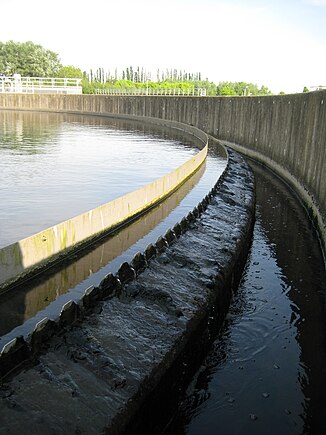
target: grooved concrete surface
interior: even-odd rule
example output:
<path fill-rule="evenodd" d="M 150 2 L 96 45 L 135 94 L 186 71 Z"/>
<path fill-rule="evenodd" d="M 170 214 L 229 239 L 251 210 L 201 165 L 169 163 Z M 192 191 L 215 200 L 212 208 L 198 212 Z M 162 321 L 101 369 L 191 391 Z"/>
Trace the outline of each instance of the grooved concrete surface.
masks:
<path fill-rule="evenodd" d="M 105 430 L 110 434 L 124 433 L 129 423 L 133 420 L 162 378 L 175 363 L 189 345 L 200 325 L 208 321 L 209 311 L 219 295 L 229 291 L 234 269 L 248 242 L 254 213 L 254 184 L 252 172 L 240 156 L 230 150 L 230 159 L 227 171 L 218 191 L 206 209 L 197 220 L 189 224 L 189 229 L 159 255 L 151 260 L 149 267 L 133 281 L 123 287 L 120 295 L 98 303 L 92 313 L 81 322 L 52 337 L 36 360 L 0 386 L 0 434 L 98 434 Z"/>

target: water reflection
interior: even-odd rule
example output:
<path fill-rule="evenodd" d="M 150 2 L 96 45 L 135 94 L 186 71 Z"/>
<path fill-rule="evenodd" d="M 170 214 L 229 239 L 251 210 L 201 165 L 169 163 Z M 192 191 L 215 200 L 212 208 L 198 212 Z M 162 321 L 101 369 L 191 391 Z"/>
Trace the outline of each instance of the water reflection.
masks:
<path fill-rule="evenodd" d="M 279 182 L 274 182 L 276 189 L 267 195 L 268 185 L 264 188 L 261 212 L 267 238 L 270 244 L 273 245 L 278 266 L 282 272 L 284 285 L 283 290 L 291 303 L 291 315 L 289 321 L 294 330 L 294 338 L 298 344 L 299 354 L 299 361 L 297 367 L 297 382 L 300 386 L 302 394 L 302 409 L 298 412 L 303 422 L 303 433 L 326 433 L 326 423 L 323 415 L 326 410 L 326 373 L 325 369 L 326 359 L 326 331 L 325 327 L 326 311 L 326 275 L 320 250 L 312 224 L 295 197 L 288 192 L 284 193 L 283 185 Z M 262 172 L 259 166 L 256 170 L 262 177 Z M 272 184 L 269 176 L 268 183 Z"/>
<path fill-rule="evenodd" d="M 224 327 L 184 398 L 178 414 L 166 433 L 181 434 L 225 434 L 326 433 L 324 414 L 326 407 L 326 342 L 325 313 L 326 275 L 319 245 L 309 220 L 301 205 L 283 183 L 257 165 L 253 165 L 255 170 L 257 191 L 257 211 L 252 249 L 242 282 L 231 306 Z"/>
<path fill-rule="evenodd" d="M 7 206 L 0 208 L 0 248 L 8 245 L 100 205 L 138 188 L 171 171 L 186 161 L 189 157 L 197 152 L 193 139 L 185 139 L 181 133 L 150 125 L 96 116 L 91 117 L 64 114 L 4 111 L 0 111 L 0 124 L 3 128 L 0 132 L 0 202 Z"/>
<path fill-rule="evenodd" d="M 66 267 L 61 267 L 57 273 L 53 274 L 42 273 L 42 277 L 37 279 L 42 282 L 35 286 L 35 279 L 32 285 L 24 285 L 23 291 L 19 290 L 15 292 L 15 296 L 10 298 L 10 304 L 16 309 L 12 310 L 8 310 L 8 297 L 2 302 L 0 298 L 0 334 L 3 335 L 24 321 L 32 317 L 38 312 L 42 310 L 61 295 L 65 294 L 68 290 L 73 288 L 98 271 L 133 245 L 146 234 L 158 225 L 180 202 L 198 182 L 205 170 L 204 164 L 177 192 L 144 216 L 105 241 L 100 242 L 81 255 L 76 255 Z"/>
<path fill-rule="evenodd" d="M 218 147 L 212 147 L 209 152 L 205 165 L 190 179 L 168 199 L 127 228 L 95 245 L 81 256 L 78 254 L 71 262 L 67 261 L 62 267 L 46 271 L 29 283 L 28 282 L 0 296 L 0 347 L 14 337 L 28 334 L 39 320 L 46 316 L 52 318 L 57 316 L 63 304 L 70 299 L 78 300 L 88 286 L 93 284 L 97 285 L 108 272 L 116 272 L 123 261 L 131 261 L 136 252 L 144 250 L 148 244 L 154 242 L 193 208 L 208 192 L 226 167 L 224 151 L 220 156 Z M 183 133 L 151 125 L 147 126 L 142 123 L 98 117 L 88 117 L 60 114 L 37 114 L 36 118 L 44 116 L 44 123 L 59 123 L 61 127 L 67 125 L 69 129 L 76 124 L 76 131 L 80 132 L 82 122 L 89 129 L 102 129 L 105 136 L 110 128 L 119 128 L 122 135 L 134 136 L 136 131 L 142 133 L 142 137 L 137 136 L 136 145 L 140 140 L 147 149 L 153 150 L 152 142 L 172 145 L 168 159 L 174 168 L 180 151 L 185 157 L 184 151 L 192 153 L 198 152 L 192 138 L 186 141 Z M 154 172 L 146 176 L 156 176 L 155 165 L 164 166 L 166 162 L 152 162 L 152 153 L 145 152 L 150 161 L 150 168 L 154 168 Z M 55 210 L 61 210 L 64 204 L 60 195 L 60 205 L 49 196 Z M 121 184 L 130 185 L 130 178 L 128 173 Z M 29 117 L 35 115 L 30 113 L 22 113 L 18 116 L 26 117 L 30 121 Z M 94 176 L 94 185 L 98 183 L 97 170 Z M 24 220 L 28 209 L 22 208 Z M 13 226 L 18 227 L 16 214 Z M 82 196 L 79 185 L 78 198 Z M 45 192 L 48 192 L 49 186 L 45 185 Z M 136 165 L 133 160 L 130 165 Z M 89 184 L 86 189 L 91 190 Z M 86 148 L 85 157 L 88 153 Z"/>
<path fill-rule="evenodd" d="M 20 155 L 29 155 L 46 153 L 44 146 L 45 143 L 50 143 L 59 135 L 60 125 L 62 121 L 60 115 L 54 114 L 30 112 L 4 111 L 0 110 L 0 123 L 1 127 L 0 140 L 0 152 L 3 156 L 4 152 Z"/>

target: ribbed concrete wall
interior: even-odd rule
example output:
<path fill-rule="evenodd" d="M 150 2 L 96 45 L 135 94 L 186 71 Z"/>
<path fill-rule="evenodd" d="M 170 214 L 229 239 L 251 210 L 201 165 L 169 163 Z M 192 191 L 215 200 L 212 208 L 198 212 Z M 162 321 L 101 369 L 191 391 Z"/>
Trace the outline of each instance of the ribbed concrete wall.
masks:
<path fill-rule="evenodd" d="M 89 96 L 83 95 L 76 96 L 34 95 L 0 95 L 0 108 L 37 109 L 56 111 L 68 111 L 98 113 L 109 113 L 156 117 L 177 121 L 195 126 L 218 138 L 232 143 L 234 147 L 263 161 L 286 179 L 298 192 L 308 207 L 319 229 L 325 251 L 326 249 L 326 159 L 325 155 L 326 143 L 326 90 L 303 94 L 260 97 L 208 97 L 204 98 L 192 97 Z"/>

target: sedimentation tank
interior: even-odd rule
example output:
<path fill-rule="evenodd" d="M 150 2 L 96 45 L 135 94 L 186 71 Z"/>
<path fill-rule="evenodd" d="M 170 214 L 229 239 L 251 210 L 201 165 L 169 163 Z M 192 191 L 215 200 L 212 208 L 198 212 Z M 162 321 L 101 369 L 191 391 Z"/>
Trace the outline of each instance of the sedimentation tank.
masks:
<path fill-rule="evenodd" d="M 136 346 L 142 346 L 142 354 L 149 365 L 148 371 L 143 374 L 144 366 L 134 360 L 130 364 L 138 367 L 132 375 L 127 369 L 128 363 L 114 374 L 113 381 L 107 379 L 98 389 L 121 390 L 116 398 L 127 406 L 112 406 L 113 396 L 107 395 L 102 411 L 112 407 L 110 418 L 99 421 L 99 427 L 111 428 L 112 433 L 121 432 L 137 417 L 137 413 L 148 397 L 161 388 L 164 381 L 171 380 L 186 361 L 196 359 L 191 345 L 199 346 L 198 333 L 206 330 L 210 318 L 217 318 L 213 311 L 226 305 L 239 279 L 249 243 L 253 219 L 254 196 L 252 173 L 241 157 L 229 150 L 229 164 L 226 172 L 210 194 L 190 216 L 156 245 L 156 253 L 163 252 L 163 256 L 158 256 L 140 277 L 135 271 L 142 269 L 142 258 L 138 266 L 134 263 L 121 269 L 117 277 L 110 276 L 96 289 L 90 289 L 85 294 L 84 309 L 91 307 L 94 301 L 113 294 L 119 296 L 101 304 L 104 314 L 96 318 L 98 330 L 96 350 L 103 358 L 112 344 L 119 347 L 119 338 L 110 334 L 121 322 L 133 317 L 134 326 L 129 325 L 123 341 L 132 336 Z M 0 96 L 0 108 L 20 110 L 44 110 L 94 114 L 159 118 L 195 126 L 226 144 L 263 162 L 284 178 L 298 193 L 309 211 L 325 248 L 325 124 L 325 91 L 307 94 L 287 96 L 225 98 L 68 96 Z M 88 319 L 81 332 L 65 331 L 66 337 L 73 347 L 73 360 L 89 360 L 92 351 L 82 340 L 83 335 L 91 336 L 96 333 Z M 39 352 L 39 345 L 55 328 L 53 323 L 46 321 L 34 331 L 31 344 L 32 353 Z M 63 328 L 79 319 L 79 308 L 69 303 L 61 313 L 60 324 Z M 146 335 L 146 323 L 156 323 L 158 334 L 168 326 L 167 343 Z M 24 341 L 18 340 L 6 349 L 7 362 L 12 354 L 27 354 L 31 351 Z M 54 365 L 73 368 L 63 356 L 69 350 L 62 342 Z M 97 362 L 93 361 L 84 377 L 94 384 L 99 380 L 94 377 Z M 144 332 L 139 342 L 130 332 L 143 320 Z M 57 397 L 62 389 L 58 377 L 47 393 Z M 165 275 L 173 277 L 175 288 L 168 290 L 164 285 Z M 35 370 L 19 381 L 28 385 Z M 42 389 L 42 373 L 38 372 L 37 388 Z M 87 389 L 82 380 L 78 387 L 87 396 Z M 154 283 L 159 288 L 152 294 L 148 287 Z M 118 361 L 111 361 L 108 368 L 118 368 Z M 47 366 L 51 365 L 48 352 L 43 361 Z M 158 298 L 161 309 L 160 314 L 154 309 Z M 113 313 L 119 313 L 120 323 L 115 323 Z M 150 353 L 150 342 L 154 343 L 155 352 Z M 144 257 L 152 258 L 148 250 Z M 127 301 L 129 312 L 120 311 L 126 308 Z M 105 337 L 109 332 L 110 344 Z M 137 280 L 127 283 L 137 275 Z M 191 230 L 184 232 L 188 224 Z M 138 385 L 133 391 L 130 385 Z"/>
<path fill-rule="evenodd" d="M 325 252 L 326 178 L 325 146 L 326 136 L 326 90 L 300 94 L 256 97 L 172 97 L 77 95 L 79 96 L 31 95 L 0 95 L 0 107 L 27 110 L 32 109 L 56 111 L 128 115 L 159 118 L 183 123 L 197 127 L 208 134 L 225 141 L 245 153 L 263 162 L 284 178 L 299 194 L 309 209 L 311 217 L 315 222 L 321 237 Z"/>

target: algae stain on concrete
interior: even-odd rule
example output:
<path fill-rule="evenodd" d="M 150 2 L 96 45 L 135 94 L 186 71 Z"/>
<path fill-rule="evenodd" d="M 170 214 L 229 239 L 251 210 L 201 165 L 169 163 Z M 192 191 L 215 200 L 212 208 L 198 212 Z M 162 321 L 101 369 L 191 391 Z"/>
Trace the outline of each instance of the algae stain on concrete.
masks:
<path fill-rule="evenodd" d="M 74 246 L 76 239 L 76 232 L 75 227 L 73 223 L 71 223 L 72 239 L 72 243 Z"/>
<path fill-rule="evenodd" d="M 65 227 L 63 227 L 60 233 L 60 250 L 62 250 L 66 249 L 67 245 L 67 228 Z"/>
<path fill-rule="evenodd" d="M 15 266 L 18 267 L 22 265 L 22 263 L 21 252 L 19 244 L 15 244 L 13 248 L 13 255 L 15 263 Z"/>

